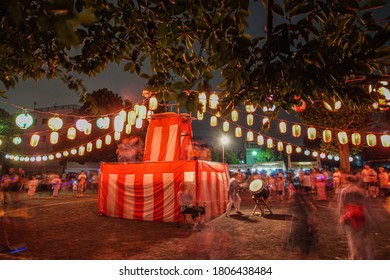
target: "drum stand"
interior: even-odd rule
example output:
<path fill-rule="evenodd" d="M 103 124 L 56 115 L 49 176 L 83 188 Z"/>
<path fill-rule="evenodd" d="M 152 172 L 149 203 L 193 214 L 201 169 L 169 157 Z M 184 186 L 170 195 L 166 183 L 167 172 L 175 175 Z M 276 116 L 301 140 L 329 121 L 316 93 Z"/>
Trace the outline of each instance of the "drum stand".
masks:
<path fill-rule="evenodd" d="M 262 197 L 258 197 L 252 196 L 252 198 L 256 204 L 252 211 L 251 215 L 260 214 L 258 215 L 263 216 L 265 215 L 265 211 L 264 207 L 272 216 L 272 212 L 271 210 L 266 202 L 266 200 Z M 260 212 L 256 212 L 257 208 L 261 211 Z"/>

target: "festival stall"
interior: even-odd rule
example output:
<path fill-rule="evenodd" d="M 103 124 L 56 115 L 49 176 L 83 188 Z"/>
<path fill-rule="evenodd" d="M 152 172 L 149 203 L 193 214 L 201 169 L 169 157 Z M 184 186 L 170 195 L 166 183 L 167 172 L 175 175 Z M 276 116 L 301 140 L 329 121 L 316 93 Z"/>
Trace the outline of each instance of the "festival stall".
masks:
<path fill-rule="evenodd" d="M 100 171 L 100 182 L 98 200 L 98 207 L 99 213 L 109 216 L 144 221 L 176 222 L 179 217 L 178 195 L 183 183 L 190 183 L 195 185 L 194 199 L 198 205 L 204 205 L 206 210 L 206 219 L 210 219 L 224 212 L 227 201 L 228 175 L 227 164 L 198 160 L 187 160 L 188 149 L 191 149 L 192 130 L 191 125 L 191 119 L 185 116 L 172 113 L 153 115 L 147 132 L 144 157 L 144 163 L 102 163 Z"/>

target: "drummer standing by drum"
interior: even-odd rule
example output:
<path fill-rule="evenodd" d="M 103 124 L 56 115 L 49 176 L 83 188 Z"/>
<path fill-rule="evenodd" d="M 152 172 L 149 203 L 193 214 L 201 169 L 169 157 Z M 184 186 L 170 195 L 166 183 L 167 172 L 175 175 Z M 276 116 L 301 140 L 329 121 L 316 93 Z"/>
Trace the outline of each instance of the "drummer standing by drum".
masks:
<path fill-rule="evenodd" d="M 228 198 L 228 202 L 225 215 L 227 216 L 225 217 L 230 217 L 230 212 L 233 205 L 234 204 L 236 211 L 236 213 L 241 215 L 242 213 L 240 210 L 241 199 L 238 193 L 238 190 L 240 186 L 240 182 L 238 180 L 239 173 L 235 172 L 232 176 L 229 183 Z"/>

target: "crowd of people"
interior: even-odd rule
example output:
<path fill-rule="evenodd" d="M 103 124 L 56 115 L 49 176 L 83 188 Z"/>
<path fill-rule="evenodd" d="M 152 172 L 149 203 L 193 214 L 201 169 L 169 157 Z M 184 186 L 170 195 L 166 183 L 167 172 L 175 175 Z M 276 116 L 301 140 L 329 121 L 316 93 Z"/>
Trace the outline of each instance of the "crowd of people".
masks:
<path fill-rule="evenodd" d="M 351 174 L 342 173 L 337 167 L 333 171 L 326 169 L 313 168 L 313 169 L 283 172 L 283 170 L 278 170 L 270 172 L 265 170 L 255 171 L 253 172 L 248 169 L 245 173 L 239 170 L 230 174 L 231 178 L 236 173 L 239 184 L 239 189 L 248 188 L 249 182 L 255 179 L 261 179 L 264 183 L 265 187 L 269 190 L 270 195 L 268 201 L 276 200 L 281 201 L 289 198 L 291 192 L 296 191 L 290 187 L 301 186 L 307 194 L 314 196 L 316 200 L 323 201 L 328 200 L 329 193 L 339 194 L 343 186 L 341 178 Z M 375 169 L 366 164 L 363 169 L 352 174 L 358 178 L 358 184 L 364 191 L 366 197 L 374 198 L 386 198 L 390 196 L 390 187 L 389 183 L 390 173 L 382 166 Z"/>
<path fill-rule="evenodd" d="M 316 241 L 316 236 L 318 220 L 317 215 L 317 203 L 331 199 L 336 199 L 338 204 L 337 216 L 341 227 L 345 232 L 350 254 L 350 259 L 372 259 L 372 229 L 376 226 L 370 207 L 370 200 L 381 198 L 385 200 L 384 207 L 390 214 L 390 184 L 389 179 L 390 175 L 383 165 L 376 170 L 366 164 L 363 169 L 353 174 L 342 173 L 337 167 L 333 171 L 316 169 L 294 172 L 277 171 L 269 174 L 265 171 L 245 172 L 237 171 L 232 173 L 228 193 L 228 202 L 225 214 L 229 218 L 233 205 L 237 214 L 242 215 L 240 207 L 241 202 L 240 191 L 249 187 L 250 192 L 250 182 L 257 179 L 262 180 L 264 188 L 268 190 L 264 198 L 267 202 L 274 200 L 282 202 L 286 200 L 293 215 L 292 224 L 286 246 L 292 248 L 297 246 L 300 250 L 302 259 L 306 258 Z"/>
<path fill-rule="evenodd" d="M 71 190 L 75 193 L 76 197 L 82 197 L 87 187 L 87 182 L 91 188 L 97 189 L 97 182 L 98 180 L 97 175 L 93 175 L 88 179 L 86 174 L 83 170 L 79 174 L 75 173 L 63 174 L 61 176 L 57 173 L 50 174 L 45 176 L 34 174 L 29 175 L 21 168 L 10 167 L 7 172 L 3 168 L 0 164 L 0 202 L 2 205 L 6 205 L 10 203 L 16 203 L 20 201 L 20 195 L 25 194 L 31 199 L 35 199 L 37 191 L 51 191 L 50 198 L 58 197 L 61 191 Z"/>

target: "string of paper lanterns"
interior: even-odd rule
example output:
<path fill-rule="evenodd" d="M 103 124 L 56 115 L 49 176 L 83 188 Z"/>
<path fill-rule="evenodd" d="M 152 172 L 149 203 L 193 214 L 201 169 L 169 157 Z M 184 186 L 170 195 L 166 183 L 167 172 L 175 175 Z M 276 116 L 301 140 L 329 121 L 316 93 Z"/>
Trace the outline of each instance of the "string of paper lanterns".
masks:
<path fill-rule="evenodd" d="M 59 151 L 47 154 L 41 155 L 24 155 L 8 153 L 5 154 L 5 158 L 10 160 L 26 162 L 37 162 L 59 159 L 63 157 L 67 157 L 70 155 L 76 155 L 81 156 L 85 155 L 85 152 L 89 153 L 92 152 L 94 147 L 98 150 L 102 148 L 103 142 L 103 138 L 105 143 L 108 147 L 112 142 L 111 132 L 98 138 L 87 142 L 72 148 L 67 149 L 63 151 Z"/>

